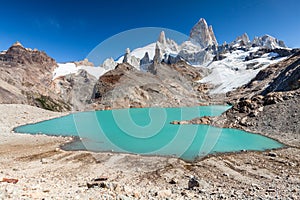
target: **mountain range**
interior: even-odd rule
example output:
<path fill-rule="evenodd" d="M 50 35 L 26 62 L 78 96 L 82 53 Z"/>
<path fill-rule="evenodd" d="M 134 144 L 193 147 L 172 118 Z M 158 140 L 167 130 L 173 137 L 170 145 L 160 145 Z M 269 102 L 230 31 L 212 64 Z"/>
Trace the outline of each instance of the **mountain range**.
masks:
<path fill-rule="evenodd" d="M 254 91 L 248 91 L 245 85 L 253 84 L 253 80 L 262 73 L 278 63 L 286 63 L 300 51 L 296 49 L 290 49 L 281 41 L 269 35 L 264 35 L 250 40 L 246 33 L 238 37 L 233 41 L 229 43 L 218 44 L 212 26 L 208 26 L 207 22 L 201 18 L 191 29 L 189 39 L 178 45 L 174 40 L 165 37 L 165 33 L 161 31 L 157 41 L 131 51 L 126 49 L 125 54 L 117 60 L 110 58 L 106 59 L 100 66 L 95 66 L 86 59 L 78 62 L 58 63 L 44 52 L 24 48 L 18 41 L 7 50 L 0 53 L 0 103 L 19 103 L 28 104 L 56 111 L 75 110 L 108 109 L 134 107 L 151 107 L 155 106 L 166 107 L 204 105 L 230 102 L 234 104 L 244 96 L 250 95 Z M 299 89 L 299 59 L 293 73 L 293 87 L 289 87 L 289 91 Z M 262 76 L 255 82 L 264 82 L 267 86 L 276 79 L 280 81 L 286 79 L 277 77 Z M 274 88 L 270 87 L 263 95 L 273 92 Z M 282 88 L 287 88 L 289 84 L 287 82 Z M 289 79 L 288 74 L 282 75 Z"/>

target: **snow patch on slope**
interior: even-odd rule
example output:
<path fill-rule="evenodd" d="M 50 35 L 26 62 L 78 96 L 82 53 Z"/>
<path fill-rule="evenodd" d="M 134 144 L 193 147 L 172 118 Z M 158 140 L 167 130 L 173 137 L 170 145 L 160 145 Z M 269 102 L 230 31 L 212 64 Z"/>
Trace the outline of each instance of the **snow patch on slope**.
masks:
<path fill-rule="evenodd" d="M 77 67 L 75 63 L 59 63 L 57 68 L 54 71 L 52 80 L 53 80 L 61 76 L 65 76 L 69 74 L 73 74 L 78 72 L 81 69 L 85 70 L 90 74 L 94 76 L 98 79 L 101 76 L 108 71 L 108 70 L 102 67 L 86 66 L 82 65 L 78 66 Z"/>
<path fill-rule="evenodd" d="M 271 64 L 278 62 L 286 58 L 287 57 L 281 57 L 283 58 L 272 60 L 271 58 L 276 55 L 273 53 L 267 53 L 258 58 L 247 61 L 245 61 L 245 57 L 249 55 L 251 51 L 252 52 L 258 51 L 259 47 L 255 47 L 250 49 L 250 51 L 245 51 L 239 50 L 233 51 L 235 52 L 225 54 L 226 58 L 222 60 L 212 62 L 208 67 L 212 72 L 208 75 L 198 82 L 204 83 L 208 83 L 212 84 L 216 86 L 210 93 L 214 94 L 215 93 L 225 93 L 243 85 L 248 83 L 252 79 L 256 76 L 259 71 L 265 68 Z"/>
<path fill-rule="evenodd" d="M 130 55 L 135 57 L 141 59 L 143 58 L 146 52 L 148 52 L 149 58 L 152 59 L 153 59 L 155 53 L 155 49 L 156 43 L 152 43 L 148 45 L 147 45 L 144 47 L 134 49 L 131 53 L 130 51 Z M 122 63 L 123 62 L 124 56 L 122 56 L 115 62 L 120 63 Z"/>

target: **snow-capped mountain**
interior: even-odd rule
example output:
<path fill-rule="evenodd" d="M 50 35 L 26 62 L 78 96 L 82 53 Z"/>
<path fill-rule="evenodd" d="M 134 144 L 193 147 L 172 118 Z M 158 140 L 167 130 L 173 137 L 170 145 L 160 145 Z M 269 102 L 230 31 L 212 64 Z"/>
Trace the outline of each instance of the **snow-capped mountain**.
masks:
<path fill-rule="evenodd" d="M 174 41 L 166 37 L 163 31 L 160 34 L 157 41 L 131 51 L 126 49 L 125 54 L 115 61 L 111 58 L 106 59 L 103 64 L 98 67 L 83 65 L 79 65 L 74 63 L 58 64 L 59 67 L 54 71 L 53 79 L 69 74 L 76 73 L 81 69 L 85 70 L 90 74 L 98 78 L 106 72 L 115 68 L 118 63 L 127 63 L 131 65 L 135 68 L 142 71 L 149 71 L 154 70 L 149 68 L 154 62 L 158 63 L 162 62 L 170 64 L 183 60 L 189 64 L 196 67 L 205 67 L 211 71 L 209 75 L 200 80 L 201 83 L 208 83 L 215 86 L 211 93 L 225 93 L 248 82 L 262 69 L 273 63 L 278 62 L 290 54 L 288 49 L 283 42 L 269 35 L 265 35 L 260 37 L 256 37 L 251 41 L 246 33 L 237 37 L 232 43 L 219 45 L 215 36 L 211 25 L 208 25 L 205 19 L 201 18 L 192 28 L 190 32 L 190 36 L 188 40 L 179 45 Z"/>
<path fill-rule="evenodd" d="M 157 42 L 152 43 L 143 47 L 135 49 L 131 52 L 127 49 L 125 54 L 124 56 L 120 57 L 117 61 L 117 63 L 121 63 L 124 61 L 124 57 L 125 55 L 128 57 L 127 59 L 130 57 L 134 57 L 139 61 L 143 58 L 147 52 L 150 59 L 152 61 L 155 55 L 155 50 L 157 47 L 159 48 L 162 55 L 176 55 L 179 53 L 180 49 L 180 48 L 176 42 L 170 39 L 165 37 L 165 35 L 164 31 L 162 31 L 159 36 Z M 134 64 L 129 62 L 128 62 L 130 64 Z"/>
<path fill-rule="evenodd" d="M 283 41 L 277 39 L 269 35 L 265 35 L 261 37 L 255 37 L 252 42 L 252 45 L 259 46 L 261 46 L 272 49 L 277 48 L 287 48 Z"/>
<path fill-rule="evenodd" d="M 136 61 L 135 63 L 127 59 L 127 63 L 147 72 L 147 68 L 153 61 L 155 56 L 160 57 L 163 62 L 170 63 L 175 62 L 179 60 L 183 60 L 192 65 L 198 67 L 198 66 L 207 67 L 211 73 L 200 81 L 202 83 L 207 83 L 215 85 L 215 88 L 210 93 L 224 93 L 232 90 L 250 81 L 259 71 L 272 64 L 282 60 L 288 55 L 289 49 L 285 46 L 284 42 L 277 39 L 269 35 L 265 35 L 260 37 L 256 37 L 251 41 L 246 33 L 238 37 L 232 42 L 228 44 L 219 45 L 214 34 L 212 26 L 208 26 L 205 19 L 201 18 L 194 26 L 191 30 L 189 40 L 186 41 L 179 45 L 174 41 L 166 38 L 164 32 L 161 33 L 156 43 L 152 43 L 144 47 L 134 49 L 131 53 L 129 52 L 125 55 Z M 285 50 L 286 53 L 277 54 L 277 49 Z M 119 63 L 124 62 L 124 57 L 121 57 L 117 62 Z M 137 61 L 140 61 L 140 65 L 137 67 Z M 158 51 L 161 55 L 156 56 Z M 169 59 L 171 58 L 178 58 L 176 59 Z"/>

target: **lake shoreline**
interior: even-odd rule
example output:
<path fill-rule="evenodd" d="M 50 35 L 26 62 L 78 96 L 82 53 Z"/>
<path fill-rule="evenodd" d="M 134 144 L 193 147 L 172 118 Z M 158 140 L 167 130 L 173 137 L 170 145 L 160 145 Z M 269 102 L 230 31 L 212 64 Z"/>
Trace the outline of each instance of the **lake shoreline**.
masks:
<path fill-rule="evenodd" d="M 161 199 L 168 198 L 175 199 L 226 198 L 236 199 L 257 197 L 266 198 L 272 198 L 279 197 L 285 199 L 299 196 L 300 190 L 299 186 L 300 180 L 299 176 L 300 154 L 299 148 L 290 147 L 262 152 L 247 152 L 219 155 L 213 155 L 193 163 L 188 163 L 176 158 L 133 155 L 114 153 L 97 153 L 82 151 L 65 151 L 60 149 L 60 145 L 70 142 L 72 138 L 40 135 L 17 134 L 11 132 L 12 128 L 24 124 L 35 122 L 65 115 L 65 113 L 55 113 L 25 105 L 0 105 L 0 111 L 5 114 L 1 116 L 0 149 L 0 181 L 4 178 L 14 178 L 19 180 L 17 184 L 0 182 L 0 199 L 19 199 L 64 198 L 72 199 L 93 198 L 146 199 L 150 198 Z M 188 190 L 189 176 L 196 176 L 200 187 Z M 92 179 L 104 176 L 108 178 L 103 183 L 90 188 L 87 183 L 93 183 Z"/>

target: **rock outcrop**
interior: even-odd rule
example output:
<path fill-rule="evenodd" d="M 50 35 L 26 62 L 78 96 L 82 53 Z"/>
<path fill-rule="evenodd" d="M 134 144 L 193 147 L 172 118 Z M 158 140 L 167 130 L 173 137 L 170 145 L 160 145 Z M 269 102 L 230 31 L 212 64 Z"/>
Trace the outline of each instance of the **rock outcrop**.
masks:
<path fill-rule="evenodd" d="M 162 55 L 160 47 L 158 43 L 156 43 L 155 52 L 154 59 L 153 57 L 153 62 L 157 64 L 161 62 L 162 60 Z"/>
<path fill-rule="evenodd" d="M 114 69 L 117 65 L 117 64 L 114 60 L 113 58 L 109 58 L 105 60 L 102 65 L 99 66 L 102 67 L 106 70 L 110 70 Z"/>
<path fill-rule="evenodd" d="M 85 59 L 80 61 L 74 62 L 76 66 L 92 66 L 92 67 L 95 65 L 86 58 Z"/>

